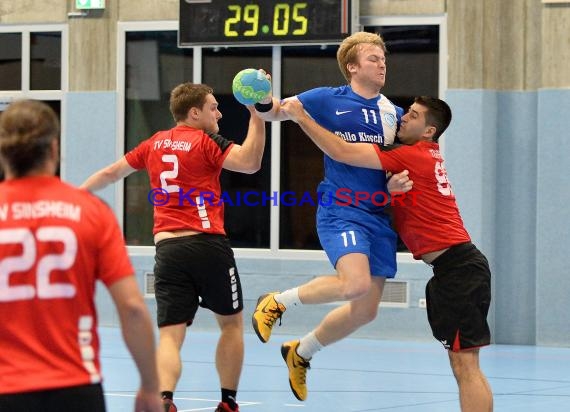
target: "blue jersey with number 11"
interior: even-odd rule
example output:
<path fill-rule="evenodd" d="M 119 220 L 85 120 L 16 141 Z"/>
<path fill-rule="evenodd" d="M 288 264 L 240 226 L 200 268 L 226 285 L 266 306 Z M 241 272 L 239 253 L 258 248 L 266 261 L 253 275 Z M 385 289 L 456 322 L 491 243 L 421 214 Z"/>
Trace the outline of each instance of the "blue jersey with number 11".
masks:
<path fill-rule="evenodd" d="M 351 87 L 347 85 L 339 87 L 326 87 L 316 88 L 297 95 L 304 108 L 317 123 L 350 143 L 365 142 L 377 144 L 393 144 L 403 112 L 402 108 L 395 105 L 383 95 L 370 99 L 366 99 L 353 92 Z M 386 176 L 384 171 L 351 166 L 343 163 L 338 162 L 325 155 L 324 159 L 325 175 L 318 188 L 319 193 L 324 193 L 324 200 L 333 207 L 339 204 L 360 209 L 371 212 L 377 212 L 383 209 L 382 203 L 383 197 L 378 195 L 373 195 L 378 192 L 387 193 Z"/>

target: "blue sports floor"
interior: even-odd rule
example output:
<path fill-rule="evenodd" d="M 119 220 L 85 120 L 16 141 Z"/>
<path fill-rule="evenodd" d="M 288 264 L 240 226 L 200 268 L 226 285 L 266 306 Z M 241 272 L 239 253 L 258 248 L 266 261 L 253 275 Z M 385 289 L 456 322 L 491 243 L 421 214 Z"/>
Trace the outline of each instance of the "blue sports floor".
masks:
<path fill-rule="evenodd" d="M 269 343 L 263 344 L 251 333 L 246 338 L 246 355 L 238 397 L 241 412 L 359 412 L 384 411 L 407 412 L 442 412 L 459 411 L 457 388 L 449 366 L 446 352 L 438 342 L 388 341 L 360 339 L 343 340 L 321 351 L 314 358 L 308 376 L 309 397 L 305 402 L 298 402 L 289 389 L 287 370 L 280 354 L 280 344 L 292 337 L 275 334 Z M 482 366 L 494 391 L 495 412 L 570 412 L 570 348 L 558 348 L 527 346 L 494 345 L 481 349 Z M 190 328 L 183 350 L 183 374 L 174 398 L 180 412 L 201 411 L 213 411 L 219 401 L 219 389 L 213 358 L 217 337 L 215 333 L 194 331 Z M 101 328 L 103 374 L 108 412 L 133 411 L 133 396 L 138 384 L 137 374 L 117 328 Z"/>

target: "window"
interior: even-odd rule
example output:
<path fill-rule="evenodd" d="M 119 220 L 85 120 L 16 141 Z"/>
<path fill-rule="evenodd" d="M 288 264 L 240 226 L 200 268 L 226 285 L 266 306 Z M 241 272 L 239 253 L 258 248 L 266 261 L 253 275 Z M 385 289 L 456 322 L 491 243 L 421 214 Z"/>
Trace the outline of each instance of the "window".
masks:
<path fill-rule="evenodd" d="M 62 104 L 67 87 L 67 27 L 62 25 L 0 26 L 0 112 L 14 99 L 30 98 L 43 101 L 52 107 L 61 120 Z M 62 140 L 64 139 L 62 126 Z"/>
<path fill-rule="evenodd" d="M 224 204 L 226 232 L 231 241 L 233 247 L 263 248 L 270 248 L 270 215 L 271 201 L 264 201 L 261 194 L 270 192 L 270 161 L 271 147 L 270 124 L 266 122 L 266 142 L 261 170 L 251 175 L 226 171 L 222 171 L 221 180 L 222 190 L 227 193 L 231 202 Z M 219 123 L 221 135 L 241 145 L 246 136 L 249 119 L 249 113 L 246 108 L 235 99 L 232 93 L 231 86 L 233 76 L 241 70 L 248 67 L 269 69 L 271 65 L 272 49 L 267 47 L 256 48 L 203 48 L 203 75 L 202 82 L 212 87 L 223 116 Z M 240 199 L 248 201 L 240 203 Z"/>
<path fill-rule="evenodd" d="M 30 90 L 61 90 L 61 33 L 57 32 L 32 32 L 30 35 Z"/>
<path fill-rule="evenodd" d="M 169 110 L 169 94 L 174 86 L 185 81 L 191 81 L 193 77 L 193 49 L 181 49 L 177 47 L 177 31 L 133 31 L 126 34 L 125 79 L 125 152 L 130 150 L 159 130 L 167 130 L 175 125 Z M 126 179 L 124 189 L 124 230 L 128 245 L 153 245 L 152 229 L 153 225 L 152 217 L 153 209 L 147 197 L 150 190 L 148 178 L 145 172 L 141 171 L 131 175 Z"/>
<path fill-rule="evenodd" d="M 18 91 L 22 89 L 22 33 L 0 33 L 0 90 L 4 91 L 13 90 Z"/>
<path fill-rule="evenodd" d="M 14 96 L 23 94 L 29 97 L 36 98 L 42 95 L 33 92 L 48 91 L 63 91 L 67 89 L 63 66 L 67 56 L 63 56 L 67 48 L 65 42 L 67 27 L 53 26 L 0 27 L 0 94 Z M 54 96 L 61 98 L 61 93 L 50 96 L 43 94 L 48 100 Z M 10 90 L 16 93 L 5 93 Z"/>
<path fill-rule="evenodd" d="M 236 101 L 231 92 L 231 80 L 238 71 L 246 67 L 265 68 L 272 74 L 274 93 L 283 98 L 323 85 L 340 85 L 345 83 L 336 61 L 336 46 L 228 47 L 178 49 L 175 22 L 125 24 L 125 150 L 129 150 L 158 130 L 174 126 L 168 108 L 168 94 L 175 85 L 184 81 L 202 82 L 212 86 L 223 116 L 220 122 L 220 134 L 241 144 L 246 134 L 248 114 L 244 107 Z M 222 172 L 222 189 L 232 199 L 248 190 L 268 197 L 277 192 L 277 202 L 270 200 L 254 205 L 226 205 L 226 230 L 234 248 L 255 248 L 261 253 L 278 253 L 322 250 L 315 229 L 316 205 L 306 202 L 301 206 L 288 206 L 278 196 L 291 191 L 297 200 L 306 195 L 316 200 L 316 187 L 323 177 L 323 154 L 302 132 L 298 126 L 290 121 L 273 125 L 267 123 L 267 141 L 261 170 L 253 175 Z M 362 19 L 364 30 L 381 33 L 388 46 L 388 81 L 382 92 L 405 110 L 417 95 L 442 95 L 446 84 L 445 48 L 444 37 L 444 18 L 405 18 L 397 19 L 368 17 Z M 129 245 L 152 245 L 152 208 L 147 199 L 148 179 L 144 173 L 136 173 L 126 180 L 124 209 L 126 238 Z"/>
<path fill-rule="evenodd" d="M 439 43 L 439 25 L 399 25 L 397 26 L 365 26 L 364 30 L 381 34 L 387 45 L 387 81 L 382 93 L 388 97 L 396 104 L 407 110 L 416 95 L 438 95 Z M 336 57 L 337 46 L 320 47 L 284 47 L 282 54 L 283 72 L 282 97 L 288 97 L 312 88 L 325 85 L 338 85 L 347 83 L 338 68 Z M 316 200 L 316 187 L 323 177 L 323 154 L 304 134 L 297 125 L 284 121 L 281 125 L 282 138 L 281 155 L 281 188 L 296 193 L 298 198 L 305 193 L 309 193 Z M 306 204 L 296 207 L 280 206 L 280 237 L 279 248 L 284 249 L 320 249 L 315 223 L 316 206 Z M 398 251 L 407 251 L 401 240 L 398 246 Z"/>
<path fill-rule="evenodd" d="M 317 199 L 316 195 L 318 183 L 323 179 L 323 154 L 310 140 L 294 122 L 282 122 L 280 182 L 282 192 L 289 191 L 294 193 L 296 199 L 301 199 L 305 194 L 313 199 L 315 204 L 308 202 L 293 207 L 280 204 L 279 249 L 300 249 L 321 250 L 316 230 L 315 221 Z M 347 83 L 339 70 L 336 58 L 336 51 L 339 46 L 304 46 L 302 47 L 284 47 L 282 53 L 282 98 L 289 97 L 309 89 L 325 85 L 339 85 Z"/>
<path fill-rule="evenodd" d="M 126 74 L 125 121 L 126 151 L 130 150 L 143 140 L 153 135 L 156 131 L 168 129 L 175 125 L 169 110 L 169 93 L 179 83 L 194 80 L 193 66 L 194 62 L 193 49 L 177 48 L 177 31 L 131 31 L 126 34 L 125 70 Z M 249 49 L 249 53 L 243 53 L 243 49 L 223 48 L 201 49 L 203 74 L 202 82 L 212 87 L 223 116 L 219 123 L 221 135 L 239 144 L 243 142 L 247 132 L 249 113 L 232 95 L 231 81 L 236 72 L 246 67 L 269 67 L 271 63 L 271 48 Z M 256 193 L 268 192 L 270 180 L 269 161 L 271 146 L 268 132 L 262 170 L 253 175 L 223 171 L 221 178 L 222 189 L 234 203 L 225 203 L 226 229 L 234 247 L 269 248 L 269 204 L 256 200 L 243 204 L 238 199 L 250 190 Z M 152 214 L 153 209 L 147 198 L 150 189 L 146 172 L 138 172 L 128 177 L 125 183 L 124 226 L 128 245 L 153 245 Z"/>
<path fill-rule="evenodd" d="M 399 25 L 397 26 L 365 26 L 364 31 L 379 33 L 383 38 L 388 50 L 387 57 L 387 80 L 382 92 L 396 104 L 405 109 L 411 105 L 415 96 L 422 95 L 439 96 L 439 82 L 438 78 L 439 68 L 439 25 L 421 25 L 405 26 Z"/>
<path fill-rule="evenodd" d="M 446 59 L 445 27 L 443 18 L 414 18 L 415 24 L 411 24 L 410 19 L 400 18 L 371 18 L 364 21 L 364 31 L 378 33 L 382 35 L 388 51 L 387 58 L 387 81 L 382 93 L 387 96 L 396 104 L 406 110 L 413 102 L 415 96 L 419 95 L 442 96 L 446 87 Z M 407 248 L 399 238 L 398 241 L 398 252 L 408 252 Z"/>

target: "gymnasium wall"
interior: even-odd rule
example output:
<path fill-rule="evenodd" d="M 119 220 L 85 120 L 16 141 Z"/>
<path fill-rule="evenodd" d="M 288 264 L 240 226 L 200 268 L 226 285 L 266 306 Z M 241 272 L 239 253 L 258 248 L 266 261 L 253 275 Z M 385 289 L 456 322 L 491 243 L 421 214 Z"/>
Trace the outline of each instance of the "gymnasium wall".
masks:
<path fill-rule="evenodd" d="M 567 155 L 570 122 L 567 114 L 570 104 L 570 4 L 544 4 L 538 0 L 500 1 L 447 1 L 449 54 L 448 88 L 446 98 L 454 111 L 454 119 L 445 140 L 448 169 L 467 226 L 491 260 L 494 278 L 492 314 L 495 342 L 503 343 L 570 345 L 570 327 L 563 314 L 568 310 L 567 297 L 570 293 L 567 265 L 563 257 L 570 238 L 569 225 L 564 223 L 570 218 L 569 198 L 565 174 L 570 168 L 570 161 Z"/>
<path fill-rule="evenodd" d="M 494 300 L 490 317 L 495 343 L 570 345 L 570 324 L 567 320 L 570 279 L 566 257 L 570 238 L 570 195 L 567 175 L 570 165 L 570 3 L 545 5 L 539 0 L 360 0 L 361 15 L 447 15 L 448 41 L 448 85 L 445 97 L 453 109 L 454 120 L 444 139 L 448 171 L 467 227 L 476 243 L 489 258 L 493 271 Z M 34 0 L 22 2 L 9 2 L 0 8 L 0 24 L 69 23 L 69 92 L 64 99 L 66 144 L 62 151 L 66 181 L 79 183 L 93 171 L 118 157 L 115 129 L 117 108 L 116 77 L 116 22 L 121 21 L 178 19 L 178 0 L 109 1 L 106 10 L 83 18 L 68 18 L 67 13 L 74 10 L 74 0 Z M 430 273 L 428 267 L 420 263 L 402 261 L 397 279 L 409 281 L 411 308 L 382 308 L 378 319 L 358 332 L 358 336 L 387 339 L 431 339 L 424 311 L 417 304 Z M 238 258 L 246 301 L 246 323 L 259 293 L 296 285 L 322 273 L 333 273 L 328 261 L 309 260 Z M 284 324 L 276 332 L 301 334 L 312 328 L 332 306 L 320 305 L 287 315 Z M 102 324 L 117 324 L 116 316 L 106 291 L 99 291 L 98 302 Z M 131 255 L 142 287 L 144 271 L 152 271 L 153 256 L 136 251 Z M 195 327 L 213 329 L 216 323 L 207 312 L 201 311 Z M 117 190 L 110 188 L 100 194 L 113 206 L 117 208 Z M 154 302 L 149 298 L 149 307 L 154 313 Z"/>

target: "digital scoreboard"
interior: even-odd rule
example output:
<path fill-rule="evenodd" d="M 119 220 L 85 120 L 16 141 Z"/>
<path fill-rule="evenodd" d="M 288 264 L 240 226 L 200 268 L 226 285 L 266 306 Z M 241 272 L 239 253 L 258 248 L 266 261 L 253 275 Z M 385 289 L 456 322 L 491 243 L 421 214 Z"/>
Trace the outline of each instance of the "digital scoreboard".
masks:
<path fill-rule="evenodd" d="M 179 47 L 206 46 L 249 46 L 291 44 L 325 44 L 338 43 L 352 33 L 358 19 L 358 0 L 240 0 L 180 0 L 179 28 L 178 39 Z"/>

